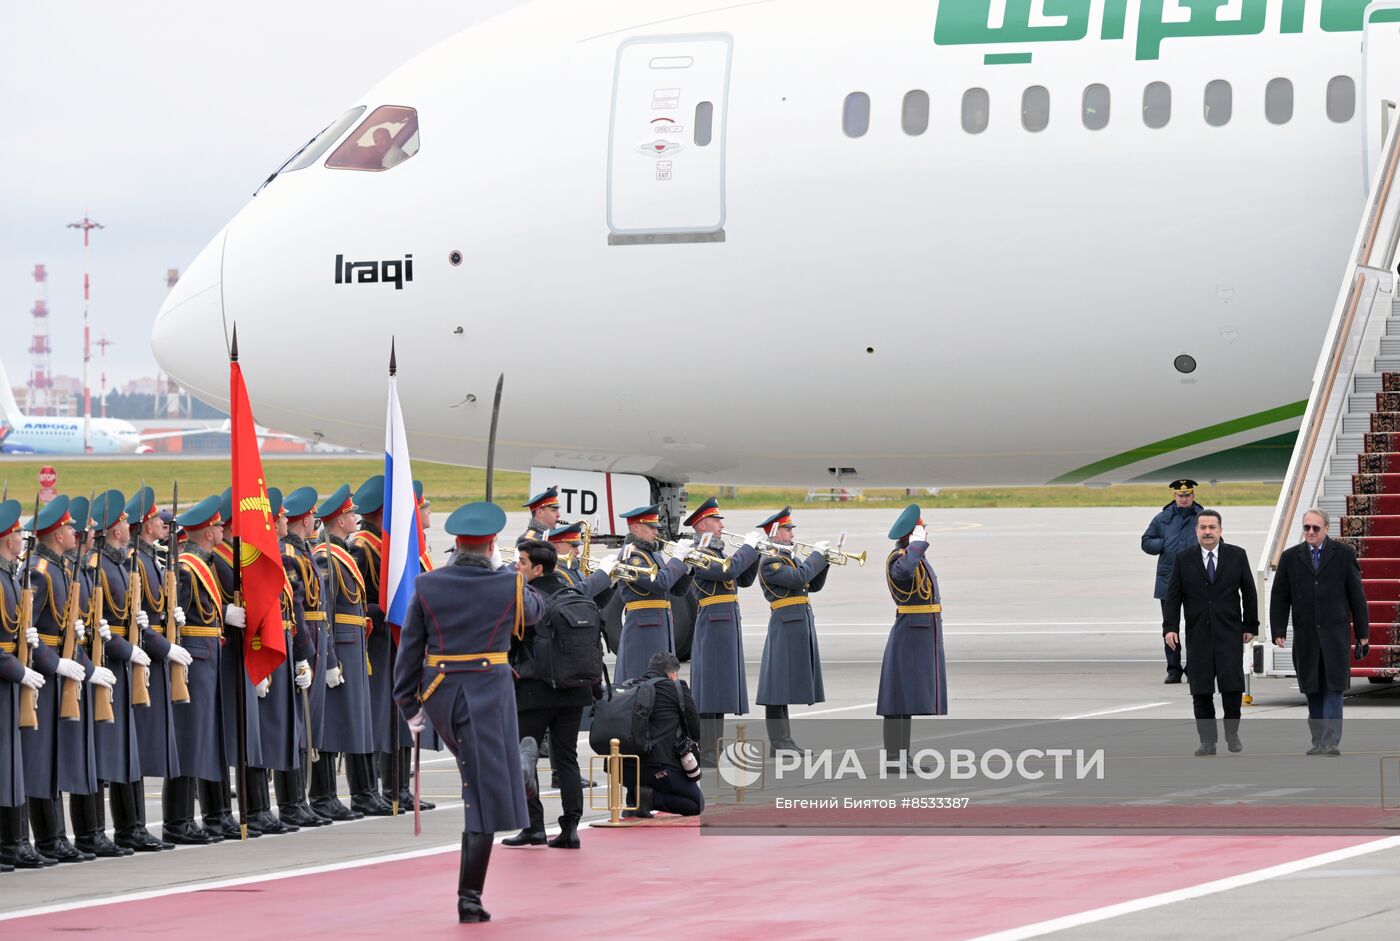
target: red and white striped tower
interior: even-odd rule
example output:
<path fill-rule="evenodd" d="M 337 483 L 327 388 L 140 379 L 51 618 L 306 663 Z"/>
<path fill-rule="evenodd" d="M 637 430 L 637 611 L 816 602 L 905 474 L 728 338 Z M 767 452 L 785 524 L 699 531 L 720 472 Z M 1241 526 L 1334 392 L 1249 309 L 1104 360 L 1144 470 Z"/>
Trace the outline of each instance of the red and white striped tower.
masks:
<path fill-rule="evenodd" d="M 36 284 L 36 301 L 32 309 L 33 329 L 30 349 L 31 363 L 27 392 L 26 410 L 32 415 L 46 416 L 51 414 L 53 406 L 51 389 L 53 380 L 50 363 L 48 312 L 46 300 L 46 270 L 44 264 L 36 264 L 33 273 Z"/>
<path fill-rule="evenodd" d="M 100 229 L 104 226 L 91 220 L 86 211 L 82 222 L 68 224 L 68 228 L 82 229 L 84 241 L 84 299 L 83 322 L 83 372 L 82 376 L 83 396 L 83 440 L 85 452 L 92 452 L 91 443 L 90 420 L 91 415 L 90 390 L 88 379 L 88 365 L 91 359 L 89 310 L 90 306 L 90 277 L 89 260 L 90 232 L 94 229 Z"/>
<path fill-rule="evenodd" d="M 101 415 L 103 418 L 107 418 L 107 395 L 105 369 L 105 355 L 107 347 L 113 344 L 114 341 L 107 339 L 104 332 L 101 338 L 95 345 L 99 348 L 103 363 L 102 370 L 100 376 L 100 393 Z"/>

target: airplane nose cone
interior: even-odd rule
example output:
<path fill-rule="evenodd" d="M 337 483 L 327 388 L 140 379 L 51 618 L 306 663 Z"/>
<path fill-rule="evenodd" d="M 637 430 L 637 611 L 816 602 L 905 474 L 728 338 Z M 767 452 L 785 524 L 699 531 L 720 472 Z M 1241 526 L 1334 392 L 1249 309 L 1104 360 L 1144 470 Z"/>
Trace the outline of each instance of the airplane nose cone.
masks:
<path fill-rule="evenodd" d="M 163 304 L 153 327 L 152 349 L 161 368 L 183 386 L 206 400 L 226 398 L 227 348 L 222 295 L 222 265 L 227 226 L 208 244 L 185 270 Z"/>

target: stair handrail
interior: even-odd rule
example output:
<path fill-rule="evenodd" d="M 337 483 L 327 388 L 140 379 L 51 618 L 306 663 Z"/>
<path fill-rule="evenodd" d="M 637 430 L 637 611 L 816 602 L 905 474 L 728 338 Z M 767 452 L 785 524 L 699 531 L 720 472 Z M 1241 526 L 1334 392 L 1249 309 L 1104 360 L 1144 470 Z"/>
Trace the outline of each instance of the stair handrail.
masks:
<path fill-rule="evenodd" d="M 1299 514 L 1306 511 L 1302 498 L 1311 483 L 1307 507 L 1313 505 L 1325 477 L 1324 470 L 1337 436 L 1355 375 L 1360 343 L 1370 323 L 1376 293 L 1382 285 L 1392 284 L 1400 217 L 1400 124 L 1391 127 L 1385 141 L 1385 159 L 1378 168 L 1368 199 L 1366 219 L 1359 230 L 1346 277 L 1338 297 L 1315 372 L 1302 423 L 1266 539 L 1265 550 L 1256 570 L 1261 602 L 1269 573 L 1276 569 Z"/>

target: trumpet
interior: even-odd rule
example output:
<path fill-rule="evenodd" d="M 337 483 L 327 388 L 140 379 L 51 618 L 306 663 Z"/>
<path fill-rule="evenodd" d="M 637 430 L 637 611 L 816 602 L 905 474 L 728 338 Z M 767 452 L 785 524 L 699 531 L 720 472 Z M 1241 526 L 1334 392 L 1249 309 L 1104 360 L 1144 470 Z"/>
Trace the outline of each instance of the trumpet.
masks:
<path fill-rule="evenodd" d="M 516 547 L 502 546 L 497 546 L 498 550 L 503 560 L 508 563 L 513 564 L 517 562 L 519 557 L 519 551 Z"/>
<path fill-rule="evenodd" d="M 826 549 L 823 554 L 829 564 L 838 565 L 845 565 L 852 561 L 863 567 L 867 560 L 868 553 L 864 550 L 858 554 L 845 552 L 841 548 L 844 542 L 844 532 L 836 547 Z M 796 549 L 800 549 L 809 555 L 817 550 L 814 545 L 793 541 L 792 546 Z"/>
<path fill-rule="evenodd" d="M 618 562 L 611 573 L 611 577 L 622 581 L 633 582 L 640 578 L 650 578 L 654 579 L 659 572 L 658 566 L 654 563 L 647 567 L 635 566 L 624 563 Z M 599 569 L 588 558 L 580 558 L 580 571 L 585 575 L 591 575 Z"/>
<path fill-rule="evenodd" d="M 661 545 L 669 554 L 681 559 L 688 567 L 702 569 L 707 568 L 717 561 L 721 561 L 722 570 L 728 572 L 731 560 L 727 558 L 719 560 L 700 549 L 710 544 L 708 538 L 703 538 L 699 543 L 682 554 L 678 552 L 679 546 L 674 542 L 661 541 Z"/>

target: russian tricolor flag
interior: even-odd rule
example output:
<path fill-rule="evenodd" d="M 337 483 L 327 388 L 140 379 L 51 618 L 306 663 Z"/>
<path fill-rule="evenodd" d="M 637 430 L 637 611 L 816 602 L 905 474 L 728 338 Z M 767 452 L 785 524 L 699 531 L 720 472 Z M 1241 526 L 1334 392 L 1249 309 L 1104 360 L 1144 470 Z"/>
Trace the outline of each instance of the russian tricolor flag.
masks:
<path fill-rule="evenodd" d="M 405 431 L 397 393 L 394 361 L 391 353 L 386 429 L 383 514 L 382 519 L 383 546 L 381 555 L 380 602 L 387 623 L 399 628 L 406 619 L 416 577 L 419 572 L 423 541 Z"/>

